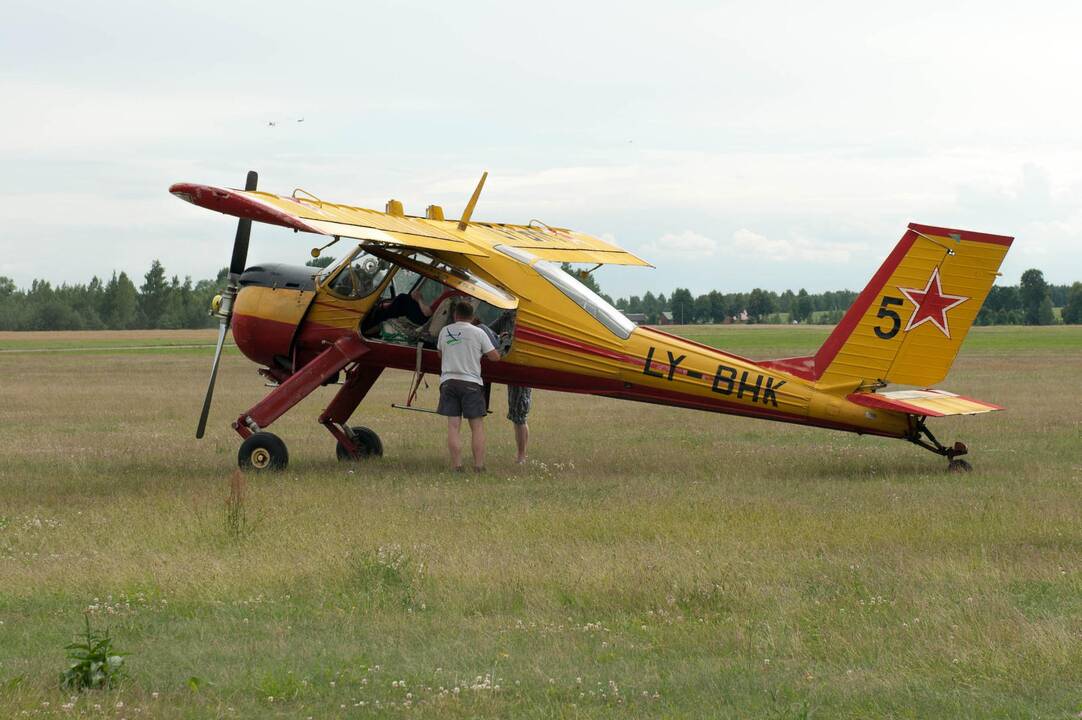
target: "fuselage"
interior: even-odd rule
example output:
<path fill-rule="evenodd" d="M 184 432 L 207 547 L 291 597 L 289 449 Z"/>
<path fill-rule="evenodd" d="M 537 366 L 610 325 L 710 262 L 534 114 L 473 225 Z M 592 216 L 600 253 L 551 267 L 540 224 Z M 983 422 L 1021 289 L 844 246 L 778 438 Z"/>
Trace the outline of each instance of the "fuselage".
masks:
<path fill-rule="evenodd" d="M 490 381 L 559 391 L 576 392 L 893 437 L 905 437 L 911 430 L 911 419 L 904 413 L 862 407 L 845 399 L 854 388 L 821 388 L 812 380 L 649 327 L 634 327 L 623 337 L 530 266 L 496 253 L 488 257 L 456 256 L 453 263 L 506 290 L 519 300 L 511 348 L 499 362 L 484 361 L 484 375 Z M 360 324 L 392 280 L 393 271 L 368 296 L 352 299 L 335 294 L 326 280 L 316 280 L 317 269 L 259 265 L 244 274 L 232 321 L 234 339 L 243 353 L 282 381 L 339 339 L 358 332 Z M 365 337 L 370 350 L 357 362 L 413 371 L 419 359 L 423 372 L 439 374 L 440 360 L 437 351 Z"/>

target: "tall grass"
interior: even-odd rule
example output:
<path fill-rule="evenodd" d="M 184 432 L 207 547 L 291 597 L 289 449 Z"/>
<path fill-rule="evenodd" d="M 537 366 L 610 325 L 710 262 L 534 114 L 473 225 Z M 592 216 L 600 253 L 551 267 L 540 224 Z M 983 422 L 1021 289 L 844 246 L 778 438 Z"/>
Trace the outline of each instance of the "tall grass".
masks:
<path fill-rule="evenodd" d="M 228 420 L 266 392 L 250 364 L 227 356 L 206 441 L 192 439 L 209 359 L 191 354 L 0 356 L 0 685 L 0 716 L 129 717 L 348 717 L 375 712 L 428 717 L 1064 717 L 1082 710 L 1082 604 L 1079 379 L 1069 359 L 1082 350 L 1082 333 L 1059 334 L 1052 348 L 1042 330 L 1017 330 L 967 345 L 945 387 L 1007 406 L 1007 413 L 937 422 L 937 436 L 968 442 L 976 472 L 949 476 L 941 459 L 904 443 L 589 397 L 536 393 L 530 465 L 514 466 L 514 444 L 499 388 L 489 426 L 491 472 L 482 477 L 447 473 L 438 419 L 389 409 L 407 393 L 409 375 L 388 373 L 357 415 L 383 436 L 387 456 L 374 464 L 338 465 L 331 437 L 314 421 L 330 395 L 309 398 L 272 428 L 290 445 L 291 467 L 282 477 L 247 476 L 242 490 L 233 479 L 237 443 Z M 116 643 L 131 653 L 130 679 L 121 689 L 74 699 L 56 688 L 70 629 L 86 614 L 109 623 Z M 786 327 L 766 331 L 719 334 L 714 339 L 740 354 L 775 354 L 795 344 Z"/>

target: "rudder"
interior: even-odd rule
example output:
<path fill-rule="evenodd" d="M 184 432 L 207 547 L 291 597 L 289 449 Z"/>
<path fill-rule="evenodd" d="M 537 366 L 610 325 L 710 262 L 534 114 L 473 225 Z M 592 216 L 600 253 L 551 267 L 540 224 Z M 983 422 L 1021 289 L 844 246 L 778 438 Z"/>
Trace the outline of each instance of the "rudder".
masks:
<path fill-rule="evenodd" d="M 929 386 L 941 381 L 946 375 L 997 276 L 1001 264 L 1014 238 L 910 223 L 905 234 L 816 355 L 812 366 L 817 380 L 825 384 L 860 384 L 882 382 Z"/>

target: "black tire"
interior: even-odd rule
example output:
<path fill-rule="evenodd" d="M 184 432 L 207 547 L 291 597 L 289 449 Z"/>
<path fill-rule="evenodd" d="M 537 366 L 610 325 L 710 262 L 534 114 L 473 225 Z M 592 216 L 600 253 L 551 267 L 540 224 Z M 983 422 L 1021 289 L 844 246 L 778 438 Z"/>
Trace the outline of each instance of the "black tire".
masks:
<path fill-rule="evenodd" d="M 271 433 L 262 431 L 253 434 L 243 441 L 238 454 L 238 466 L 245 471 L 256 472 L 281 471 L 286 469 L 288 465 L 288 453 L 285 443 L 278 437 Z"/>
<path fill-rule="evenodd" d="M 372 430 L 363 426 L 355 426 L 350 428 L 358 447 L 358 452 L 356 456 L 350 454 L 340 441 L 336 447 L 336 454 L 339 461 L 367 460 L 372 458 L 381 457 L 383 453 L 382 443 L 378 435 Z"/>
<path fill-rule="evenodd" d="M 949 461 L 948 468 L 949 472 L 960 473 L 967 473 L 972 471 L 972 465 L 965 460 L 961 459 L 953 459 Z"/>

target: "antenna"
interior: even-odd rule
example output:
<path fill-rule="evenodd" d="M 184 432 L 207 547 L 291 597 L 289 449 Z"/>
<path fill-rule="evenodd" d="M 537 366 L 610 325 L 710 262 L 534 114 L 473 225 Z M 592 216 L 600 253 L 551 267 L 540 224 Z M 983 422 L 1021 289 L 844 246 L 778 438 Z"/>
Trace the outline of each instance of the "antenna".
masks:
<path fill-rule="evenodd" d="M 487 176 L 487 170 L 482 175 L 479 182 L 474 191 L 466 207 L 457 227 L 459 231 L 465 231 L 467 228 L 474 209 L 478 200 Z"/>

